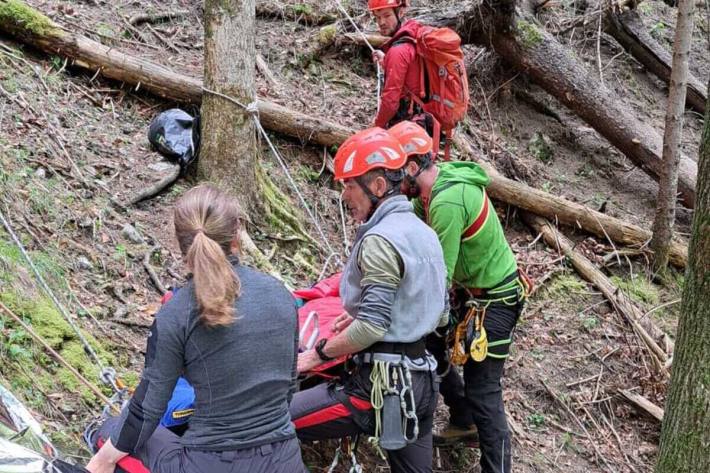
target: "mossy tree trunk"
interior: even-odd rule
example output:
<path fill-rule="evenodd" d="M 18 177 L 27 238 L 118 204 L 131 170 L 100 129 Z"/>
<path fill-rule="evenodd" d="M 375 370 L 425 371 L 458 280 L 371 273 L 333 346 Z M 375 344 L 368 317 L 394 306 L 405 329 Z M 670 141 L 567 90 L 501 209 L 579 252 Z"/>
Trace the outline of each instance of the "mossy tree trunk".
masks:
<path fill-rule="evenodd" d="M 666 113 L 661 170 L 659 178 L 659 188 L 651 242 L 651 248 L 654 252 L 654 270 L 659 273 L 665 273 L 668 264 L 670 243 L 673 233 L 672 229 L 675 219 L 676 198 L 678 183 L 678 172 L 688 76 L 690 47 L 692 39 L 694 0 L 680 0 L 679 2 L 674 44 L 672 67 Z"/>
<path fill-rule="evenodd" d="M 656 473 L 695 472 L 710 472 L 710 456 L 707 451 L 710 444 L 710 300 L 708 296 L 710 292 L 710 100 L 708 102 L 699 158 L 698 189 L 692 235 L 689 251 L 689 262 L 685 280 L 671 383 L 667 400 L 662 428 L 660 450 Z"/>
<path fill-rule="evenodd" d="M 201 109 L 201 149 L 198 164 L 198 177 L 210 181 L 239 198 L 245 212 L 251 216 L 259 206 L 259 188 L 256 173 L 258 162 L 258 152 L 255 126 L 249 114 L 244 108 L 222 97 L 209 93 L 204 93 Z M 206 88 L 233 98 L 246 105 L 255 100 L 255 0 L 205 0 L 204 5 L 204 83 Z"/>

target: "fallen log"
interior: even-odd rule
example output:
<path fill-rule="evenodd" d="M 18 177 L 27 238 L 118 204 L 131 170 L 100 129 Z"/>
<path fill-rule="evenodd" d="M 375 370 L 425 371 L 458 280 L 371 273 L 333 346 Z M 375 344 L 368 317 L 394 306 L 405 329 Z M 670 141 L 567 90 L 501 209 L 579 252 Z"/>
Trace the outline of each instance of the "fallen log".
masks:
<path fill-rule="evenodd" d="M 257 17 L 268 18 L 286 19 L 307 25 L 319 26 L 337 21 L 338 17 L 334 14 L 316 10 L 309 4 L 305 3 L 287 4 L 276 2 L 262 0 L 257 2 L 255 12 Z"/>
<path fill-rule="evenodd" d="M 575 228 L 579 228 L 601 238 L 608 238 L 617 243 L 632 247 L 641 248 L 650 240 L 652 235 L 650 231 L 582 205 L 531 187 L 521 182 L 510 179 L 500 174 L 492 164 L 482 160 L 461 132 L 454 135 L 453 141 L 459 151 L 463 156 L 475 161 L 484 168 L 491 180 L 487 190 L 490 196 L 494 199 Z M 676 240 L 671 243 L 671 263 L 680 268 L 687 266 L 687 244 Z"/>
<path fill-rule="evenodd" d="M 618 392 L 626 399 L 662 423 L 664 415 L 664 410 L 657 406 L 647 399 L 640 395 L 627 390 L 619 389 Z"/>
<path fill-rule="evenodd" d="M 202 98 L 202 81 L 180 74 L 160 65 L 134 57 L 90 39 L 63 29 L 45 16 L 18 0 L 0 0 L 0 30 L 30 45 L 50 54 L 58 54 L 73 60 L 73 65 L 101 73 L 106 77 L 134 85 L 137 91 L 142 88 L 154 94 L 167 99 L 188 103 L 200 103 Z M 303 114 L 271 102 L 258 100 L 259 116 L 267 129 L 327 146 L 338 145 L 351 134 L 352 130 L 342 126 Z"/>
<path fill-rule="evenodd" d="M 175 10 L 177 11 L 159 13 L 155 14 L 138 14 L 131 17 L 128 21 L 129 25 L 136 26 L 142 23 L 153 23 L 162 22 L 173 19 L 180 19 L 185 17 L 189 15 L 189 10 Z"/>
<path fill-rule="evenodd" d="M 496 9 L 484 0 L 474 0 L 460 3 L 448 9 L 422 15 L 417 18 L 421 22 L 435 26 L 445 26 L 454 29 L 461 37 L 463 43 L 473 43 L 492 48 L 505 60 L 519 70 L 528 74 L 530 78 L 580 117 L 646 173 L 658 181 L 662 157 L 662 137 L 656 130 L 635 116 L 622 98 L 602 84 L 597 75 L 591 71 L 566 47 L 559 43 L 555 37 L 536 24 L 534 20 L 518 16 L 510 7 L 510 2 L 500 2 Z M 685 206 L 694 207 L 697 168 L 697 163 L 683 155 L 679 167 L 679 177 L 678 188 Z"/>
<path fill-rule="evenodd" d="M 657 76 L 668 85 L 670 81 L 672 58 L 671 53 L 654 39 L 644 26 L 641 18 L 636 10 L 630 10 L 618 13 L 611 9 L 607 9 L 605 15 L 605 31 L 617 40 L 619 44 L 648 70 Z M 707 90 L 705 85 L 699 81 L 696 77 L 689 73 L 687 83 L 686 105 L 691 107 L 697 111 L 704 114 L 707 97 Z"/>
<path fill-rule="evenodd" d="M 161 192 L 177 180 L 180 174 L 180 165 L 171 163 L 169 172 L 164 176 L 153 184 L 140 190 L 137 194 L 129 199 L 125 204 L 120 204 L 124 207 L 130 207 L 142 201 L 153 197 Z"/>
<path fill-rule="evenodd" d="M 554 228 L 547 220 L 523 211 L 522 216 L 523 220 L 537 232 L 541 234 L 546 243 L 566 256 L 580 276 L 598 288 L 618 313 L 626 319 L 645 346 L 650 355 L 657 373 L 665 379 L 669 379 L 669 374 L 665 364 L 669 358 L 669 354 L 665 352 L 659 343 L 672 348 L 673 344 L 669 337 L 653 323 L 650 319 L 643 317 L 643 312 L 586 257 L 574 249 L 573 243 L 566 237 Z"/>

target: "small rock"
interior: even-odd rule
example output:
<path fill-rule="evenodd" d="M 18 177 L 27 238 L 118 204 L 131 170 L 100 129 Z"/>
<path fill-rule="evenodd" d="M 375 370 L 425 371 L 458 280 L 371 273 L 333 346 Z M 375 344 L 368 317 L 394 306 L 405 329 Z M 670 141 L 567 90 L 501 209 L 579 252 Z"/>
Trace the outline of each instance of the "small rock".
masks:
<path fill-rule="evenodd" d="M 174 164 L 164 161 L 158 161 L 160 162 L 153 163 L 149 165 L 148 166 L 149 169 L 160 173 L 171 169 L 175 166 Z"/>
<path fill-rule="evenodd" d="M 114 312 L 113 317 L 119 319 L 127 317 L 128 313 L 128 309 L 125 305 L 121 305 L 116 308 Z"/>
<path fill-rule="evenodd" d="M 42 179 L 46 178 L 46 171 L 44 168 L 40 167 L 35 171 L 34 175 L 39 178 Z"/>
<path fill-rule="evenodd" d="M 93 267 L 90 261 L 85 257 L 79 257 L 76 263 L 77 268 L 81 270 L 91 270 Z"/>
<path fill-rule="evenodd" d="M 143 238 L 136 228 L 129 224 L 125 224 L 122 229 L 122 235 L 127 239 L 133 243 L 140 244 L 144 242 Z"/>

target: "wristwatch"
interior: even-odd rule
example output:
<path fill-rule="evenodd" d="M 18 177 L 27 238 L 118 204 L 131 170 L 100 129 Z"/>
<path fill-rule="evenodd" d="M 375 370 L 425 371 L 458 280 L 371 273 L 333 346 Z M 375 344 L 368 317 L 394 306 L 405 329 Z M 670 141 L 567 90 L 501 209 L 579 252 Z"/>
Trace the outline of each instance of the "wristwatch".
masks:
<path fill-rule="evenodd" d="M 315 350 L 321 360 L 325 362 L 330 361 L 334 359 L 334 357 L 330 357 L 325 354 L 323 350 L 328 340 L 325 337 L 317 342 L 315 346 Z"/>

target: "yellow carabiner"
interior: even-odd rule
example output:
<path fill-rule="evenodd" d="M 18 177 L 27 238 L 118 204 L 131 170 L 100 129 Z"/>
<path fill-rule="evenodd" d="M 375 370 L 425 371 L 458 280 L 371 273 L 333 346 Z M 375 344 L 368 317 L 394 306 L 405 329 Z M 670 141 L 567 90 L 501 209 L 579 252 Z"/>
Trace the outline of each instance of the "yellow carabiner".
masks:
<path fill-rule="evenodd" d="M 469 351 L 472 360 L 479 362 L 483 361 L 486 358 L 488 350 L 488 345 L 487 334 L 484 326 L 483 325 L 483 321 L 485 317 L 485 308 L 478 309 L 475 318 L 475 336 L 471 343 Z"/>

